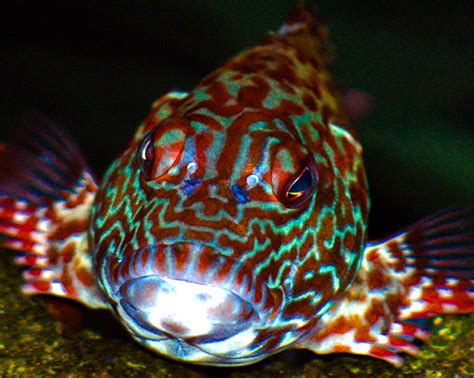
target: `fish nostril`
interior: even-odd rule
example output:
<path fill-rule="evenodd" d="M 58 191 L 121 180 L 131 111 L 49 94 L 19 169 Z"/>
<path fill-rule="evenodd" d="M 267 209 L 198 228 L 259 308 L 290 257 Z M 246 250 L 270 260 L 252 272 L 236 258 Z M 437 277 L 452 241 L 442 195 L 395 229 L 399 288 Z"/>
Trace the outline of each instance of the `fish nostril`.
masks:
<path fill-rule="evenodd" d="M 192 194 L 193 191 L 197 189 L 197 187 L 201 184 L 202 180 L 197 178 L 192 178 L 188 179 L 185 179 L 180 187 L 180 189 L 185 193 L 183 194 L 188 195 Z"/>
<path fill-rule="evenodd" d="M 232 186 L 231 189 L 233 195 L 236 199 L 237 203 L 242 204 L 249 202 L 249 199 L 247 191 L 246 191 L 238 185 L 236 184 Z"/>

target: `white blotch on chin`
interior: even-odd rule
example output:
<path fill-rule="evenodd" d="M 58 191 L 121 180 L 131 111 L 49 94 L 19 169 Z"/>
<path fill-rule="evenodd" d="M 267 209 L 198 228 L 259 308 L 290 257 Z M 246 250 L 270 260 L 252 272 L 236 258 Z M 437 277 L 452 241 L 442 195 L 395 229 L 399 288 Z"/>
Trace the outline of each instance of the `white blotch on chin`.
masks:
<path fill-rule="evenodd" d="M 197 283 L 153 275 L 141 277 L 127 281 L 120 289 L 121 298 L 120 302 L 121 306 L 125 311 L 132 326 L 137 325 L 149 331 L 154 328 L 157 334 L 164 333 L 181 339 L 200 337 L 204 337 L 208 339 L 220 339 L 229 337 L 251 326 L 258 318 L 252 306 L 242 298 L 225 288 L 207 284 Z"/>
<path fill-rule="evenodd" d="M 169 323 L 180 325 L 187 330 L 190 335 L 206 335 L 212 331 L 211 314 L 212 309 L 216 308 L 225 303 L 228 298 L 228 292 L 222 289 L 216 287 L 163 278 L 163 280 L 169 284 L 169 290 L 161 290 L 156 296 L 155 301 L 156 305 L 151 310 L 148 316 L 148 320 L 151 324 L 156 325 L 160 328 Z"/>

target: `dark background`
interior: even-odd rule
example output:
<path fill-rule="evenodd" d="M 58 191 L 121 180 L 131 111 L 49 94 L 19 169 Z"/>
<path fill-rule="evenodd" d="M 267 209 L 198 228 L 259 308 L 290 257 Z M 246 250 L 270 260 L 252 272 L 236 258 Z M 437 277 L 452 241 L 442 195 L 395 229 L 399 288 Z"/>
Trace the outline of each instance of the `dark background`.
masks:
<path fill-rule="evenodd" d="M 89 163 L 99 175 L 123 149 L 146 114 L 152 101 L 171 88 L 190 90 L 204 76 L 240 50 L 256 43 L 270 30 L 276 30 L 298 1 L 283 0 L 261 1 L 172 1 L 138 1 L 95 1 L 20 1 L 3 3 L 1 28 L 0 79 L 3 100 L 0 104 L 0 138 L 5 138 L 7 128 L 17 125 L 23 112 L 38 109 L 63 124 L 79 142 Z M 318 12 L 331 27 L 333 41 L 338 51 L 333 74 L 341 86 L 366 90 L 374 96 L 375 108 L 370 117 L 358 126 L 364 148 L 372 199 L 371 234 L 377 237 L 392 232 L 426 214 L 453 204 L 474 204 L 474 35 L 473 22 L 474 10 L 472 1 L 335 1 L 317 1 Z"/>

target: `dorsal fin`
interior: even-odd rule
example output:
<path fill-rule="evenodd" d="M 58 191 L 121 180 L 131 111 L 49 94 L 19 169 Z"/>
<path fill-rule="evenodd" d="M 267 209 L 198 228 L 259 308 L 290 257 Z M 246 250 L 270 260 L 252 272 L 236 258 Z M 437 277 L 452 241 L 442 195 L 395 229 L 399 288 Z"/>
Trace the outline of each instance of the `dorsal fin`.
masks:
<path fill-rule="evenodd" d="M 311 6 L 307 7 L 297 7 L 277 32 L 271 35 L 270 39 L 273 37 L 282 42 L 296 49 L 300 54 L 301 60 L 311 61 L 316 67 L 327 68 L 334 58 L 334 53 L 333 48 L 329 41 L 329 32 L 328 28 L 318 21 L 314 15 L 314 7 Z"/>
<path fill-rule="evenodd" d="M 329 65 L 333 55 L 328 39 L 328 29 L 321 24 L 308 8 L 297 8 L 284 25 L 276 33 L 271 33 L 258 45 L 242 52 L 205 78 L 193 92 L 198 94 L 201 89 L 218 104 L 210 104 L 212 109 L 225 107 L 223 115 L 232 114 L 244 108 L 263 108 L 262 101 L 266 100 L 268 104 L 275 105 L 289 102 L 284 100 L 286 95 L 293 100 L 293 112 L 298 101 L 303 99 L 305 109 L 315 114 L 316 118 L 320 117 L 324 123 L 332 123 L 346 128 L 349 122 L 341 103 L 338 91 L 329 72 Z M 194 111 L 200 107 L 205 106 L 201 103 L 191 104 L 190 110 Z"/>

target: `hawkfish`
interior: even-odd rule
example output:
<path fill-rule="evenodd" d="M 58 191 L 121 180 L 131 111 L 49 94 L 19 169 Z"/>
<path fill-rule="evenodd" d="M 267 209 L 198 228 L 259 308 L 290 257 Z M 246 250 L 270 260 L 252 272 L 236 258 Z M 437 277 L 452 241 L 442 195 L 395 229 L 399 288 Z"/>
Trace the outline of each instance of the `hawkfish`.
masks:
<path fill-rule="evenodd" d="M 418 341 L 426 339 L 431 332 L 413 319 L 474 311 L 474 208 L 451 208 L 424 219 L 382 241 L 369 242 L 367 234 L 369 199 L 361 145 L 351 122 L 350 108 L 331 78 L 329 66 L 333 56 L 327 29 L 307 8 L 298 8 L 278 31 L 271 33 L 258 45 L 243 51 L 206 77 L 190 93 L 170 91 L 156 101 L 123 154 L 112 164 L 98 184 L 76 144 L 64 130 L 41 114 L 27 117 L 0 151 L 0 230 L 2 246 L 17 251 L 13 261 L 24 267 L 22 293 L 56 295 L 74 300 L 89 308 L 110 310 L 137 343 L 168 358 L 189 363 L 227 366 L 251 364 L 286 349 L 299 348 L 323 354 L 344 352 L 372 356 L 400 367 L 403 353 L 418 354 Z"/>

